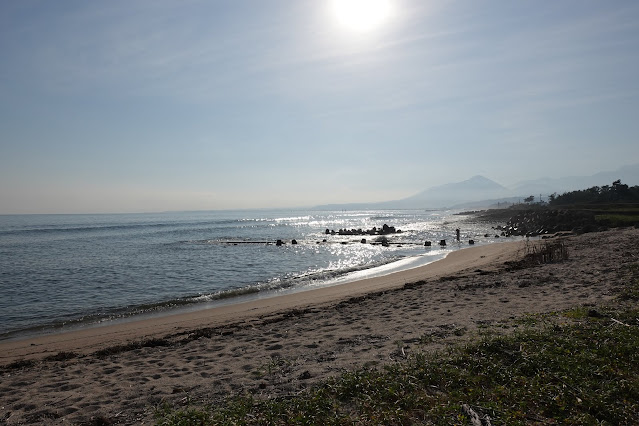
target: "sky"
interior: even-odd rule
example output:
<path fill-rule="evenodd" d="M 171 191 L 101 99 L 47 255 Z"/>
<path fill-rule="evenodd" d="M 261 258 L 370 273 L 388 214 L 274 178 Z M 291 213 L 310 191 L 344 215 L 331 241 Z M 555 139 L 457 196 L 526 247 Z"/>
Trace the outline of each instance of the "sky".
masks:
<path fill-rule="evenodd" d="M 639 1 L 572 0 L 546 1 L 368 0 L 363 8 L 346 4 L 350 0 L 58 0 L 7 0 L 0 3 L 0 213 L 83 213 L 288 207 L 401 199 L 430 187 L 483 175 L 507 187 L 529 178 L 590 175 L 639 162 Z"/>

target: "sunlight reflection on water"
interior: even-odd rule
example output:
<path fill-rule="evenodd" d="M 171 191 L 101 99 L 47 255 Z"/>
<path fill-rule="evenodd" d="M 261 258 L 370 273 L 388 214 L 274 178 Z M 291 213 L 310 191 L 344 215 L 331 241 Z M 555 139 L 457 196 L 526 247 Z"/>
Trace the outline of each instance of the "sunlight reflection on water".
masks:
<path fill-rule="evenodd" d="M 452 241 L 456 227 L 462 227 L 462 241 L 473 237 L 479 245 L 495 241 L 484 237 L 488 225 L 459 224 L 461 219 L 450 212 L 398 211 L 334 212 L 301 211 L 240 211 L 236 212 L 197 212 L 127 215 L 70 215 L 0 216 L 0 290 L 4 296 L 0 301 L 0 334 L 15 330 L 79 322 L 99 322 L 105 319 L 230 298 L 243 294 L 265 294 L 269 292 L 296 291 L 301 288 L 335 284 L 412 267 L 432 261 L 461 246 L 452 243 L 443 251 L 434 245 L 441 239 Z M 370 235 L 326 235 L 326 230 L 381 228 L 385 223 L 403 231 L 386 236 L 392 244 L 387 247 L 370 244 L 381 237 Z M 426 240 L 433 241 L 433 248 L 423 247 Z M 279 238 L 285 243 L 280 248 L 274 244 Z"/>

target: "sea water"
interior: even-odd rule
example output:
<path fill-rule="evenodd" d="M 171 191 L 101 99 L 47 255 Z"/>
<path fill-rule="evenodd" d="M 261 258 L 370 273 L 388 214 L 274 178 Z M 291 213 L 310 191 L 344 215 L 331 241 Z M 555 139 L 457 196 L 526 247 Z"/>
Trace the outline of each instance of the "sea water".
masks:
<path fill-rule="evenodd" d="M 246 211 L 210 211 L 145 214 L 71 215 L 0 215 L 0 340 L 107 322 L 119 319 L 178 309 L 191 309 L 337 284 L 419 266 L 442 258 L 452 250 L 468 247 L 468 239 L 476 239 L 478 244 L 492 243 L 493 239 L 483 237 L 491 232 L 489 224 L 470 224 L 450 211 L 345 211 L 250 210 Z M 401 229 L 401 233 L 387 235 L 390 245 L 373 244 L 379 236 L 326 234 L 326 230 L 381 228 L 385 224 Z M 454 243 L 456 228 L 461 228 L 462 243 Z M 437 244 L 442 238 L 449 241 L 444 249 Z M 432 247 L 424 247 L 424 241 L 433 241 Z"/>

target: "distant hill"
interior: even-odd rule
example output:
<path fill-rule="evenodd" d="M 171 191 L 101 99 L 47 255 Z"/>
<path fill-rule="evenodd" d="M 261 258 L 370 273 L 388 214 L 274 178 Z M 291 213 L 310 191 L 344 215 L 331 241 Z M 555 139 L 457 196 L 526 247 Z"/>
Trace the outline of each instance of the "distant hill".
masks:
<path fill-rule="evenodd" d="M 314 207 L 321 210 L 341 210 L 392 209 L 465 208 L 478 208 L 501 203 L 509 203 L 516 202 L 530 195 L 547 197 L 554 193 L 562 194 L 564 192 L 588 188 L 594 186 L 610 185 L 613 181 L 621 179 L 622 183 L 632 186 L 639 185 L 639 164 L 622 167 L 616 171 L 601 172 L 588 176 L 576 176 L 560 178 L 544 178 L 533 180 L 522 181 L 510 187 L 506 187 L 486 177 L 478 175 L 464 181 L 432 187 L 407 198 L 385 202 L 365 203 L 330 204 Z"/>
<path fill-rule="evenodd" d="M 349 209 L 349 210 L 362 209 L 413 209 L 449 207 L 461 203 L 474 202 L 489 199 L 495 199 L 509 196 L 509 190 L 503 186 L 483 176 L 475 176 L 467 180 L 460 182 L 447 184 L 430 188 L 420 192 L 413 196 L 403 199 L 384 202 L 368 203 L 333 204 L 318 206 L 316 208 L 326 210 Z"/>
<path fill-rule="evenodd" d="M 552 179 L 553 178 L 545 178 L 534 180 L 523 181 L 518 183 L 512 187 L 512 191 L 513 195 L 549 195 L 555 192 L 559 194 L 565 192 L 584 189 L 595 186 L 609 185 L 614 181 L 619 179 L 625 184 L 632 186 L 639 185 L 639 164 L 636 164 L 623 167 L 614 171 L 601 172 L 588 176 L 575 176 Z"/>
<path fill-rule="evenodd" d="M 415 195 L 395 202 L 401 208 L 415 208 L 444 207 L 466 202 L 472 202 L 490 199 L 495 199 L 508 196 L 510 191 L 505 187 L 483 176 L 477 175 L 465 181 L 438 186 L 427 189 Z"/>

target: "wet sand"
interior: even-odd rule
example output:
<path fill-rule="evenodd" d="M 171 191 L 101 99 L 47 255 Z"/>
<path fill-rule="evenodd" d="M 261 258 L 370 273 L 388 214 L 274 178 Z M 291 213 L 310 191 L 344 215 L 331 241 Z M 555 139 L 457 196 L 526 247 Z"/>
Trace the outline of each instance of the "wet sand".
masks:
<path fill-rule="evenodd" d="M 221 399 L 230 395 L 248 393 L 265 397 L 296 393 L 327 377 L 362 367 L 373 368 L 400 361 L 412 353 L 432 351 L 475 335 L 478 328 L 500 324 L 524 314 L 554 311 L 580 305 L 600 304 L 612 299 L 624 275 L 624 265 L 637 262 L 639 230 L 632 228 L 562 238 L 568 249 L 569 259 L 562 262 L 521 268 L 509 263 L 521 259 L 527 249 L 524 241 L 502 243 L 454 251 L 445 259 L 426 266 L 389 275 L 321 289 L 211 309 L 22 340 L 0 343 L 0 410 L 0 420 L 10 424 L 36 423 L 73 424 L 101 417 L 117 424 L 153 423 L 153 409 L 162 403 L 196 405 Z"/>

